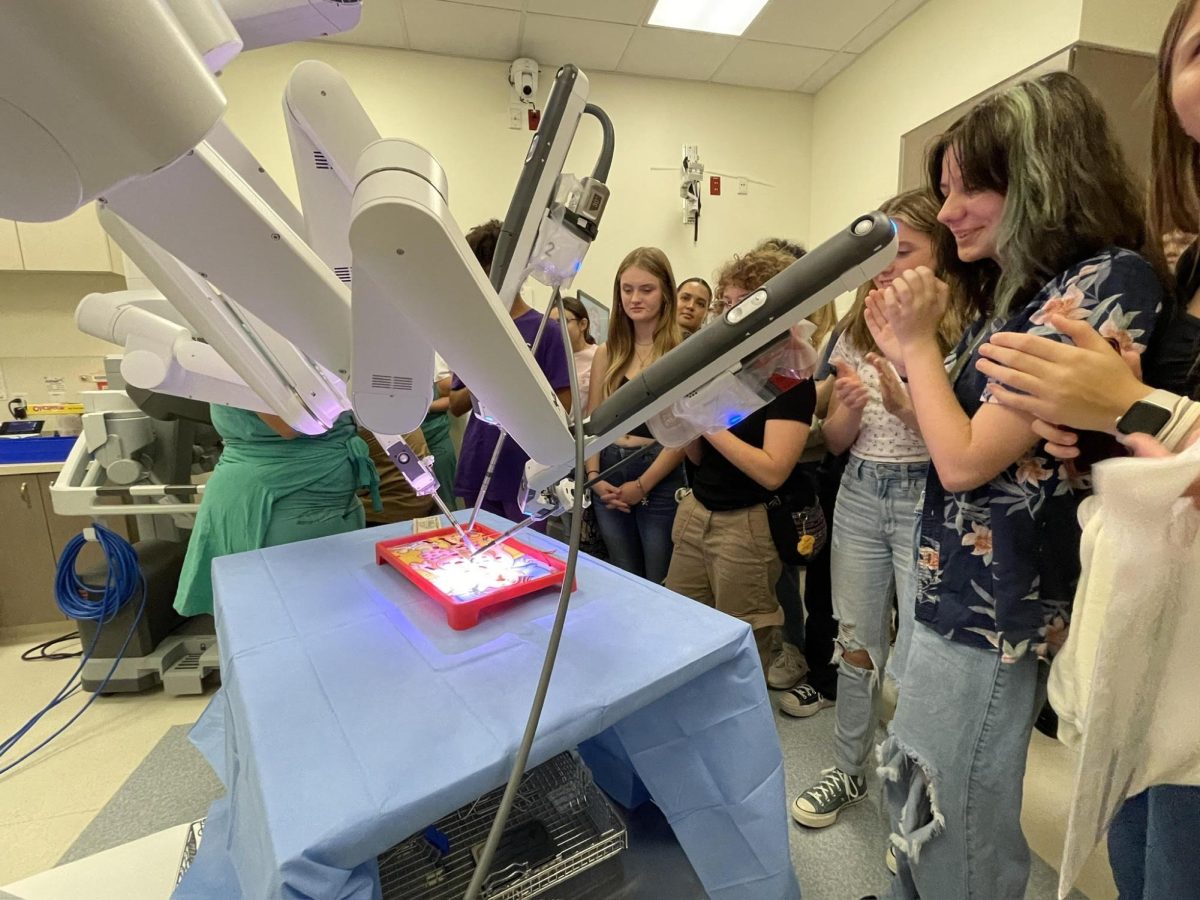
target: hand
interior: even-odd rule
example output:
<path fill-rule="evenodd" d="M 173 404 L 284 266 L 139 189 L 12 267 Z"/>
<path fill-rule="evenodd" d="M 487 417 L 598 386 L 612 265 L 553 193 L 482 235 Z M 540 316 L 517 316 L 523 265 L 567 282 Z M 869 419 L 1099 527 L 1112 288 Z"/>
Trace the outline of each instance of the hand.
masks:
<path fill-rule="evenodd" d="M 1160 442 L 1152 436 L 1141 433 L 1134 433 L 1120 438 L 1121 442 L 1132 451 L 1136 457 L 1157 458 L 1168 457 L 1176 455 L 1170 451 Z M 1192 498 L 1193 505 L 1200 509 L 1200 478 L 1196 478 L 1184 492 L 1182 496 Z M 1200 431 L 1195 431 L 1184 441 L 1184 446 L 1190 446 L 1200 440 Z"/>
<path fill-rule="evenodd" d="M 632 507 L 640 503 L 648 495 L 642 489 L 636 480 L 624 482 L 616 491 L 615 498 L 624 508 L 627 513 Z"/>
<path fill-rule="evenodd" d="M 883 310 L 883 292 L 873 288 L 869 293 L 866 299 L 864 314 L 869 331 L 883 354 L 903 373 L 903 355 L 900 343 L 887 320 Z"/>
<path fill-rule="evenodd" d="M 949 286 L 935 276 L 930 268 L 922 266 L 903 272 L 883 293 L 882 302 L 876 304 L 889 324 L 903 351 L 909 345 L 924 340 L 935 340 L 938 326 L 944 316 L 949 300 Z"/>
<path fill-rule="evenodd" d="M 831 360 L 837 371 L 834 388 L 839 404 L 859 413 L 868 405 L 870 397 L 868 390 L 861 380 L 856 370 L 845 361 L 841 359 Z"/>
<path fill-rule="evenodd" d="M 595 483 L 592 487 L 592 489 L 598 499 L 609 509 L 615 509 L 624 512 L 629 512 L 629 507 L 621 500 L 618 492 L 618 488 L 607 481 L 602 480 Z"/>
<path fill-rule="evenodd" d="M 887 360 L 875 353 L 869 353 L 866 357 L 867 362 L 871 364 L 879 374 L 881 397 L 885 410 L 891 414 L 907 422 L 906 416 L 915 416 L 910 395 Z"/>
<path fill-rule="evenodd" d="M 1077 458 L 1080 454 L 1077 444 L 1078 436 L 1076 432 L 1063 428 L 1036 418 L 1031 424 L 1033 432 L 1039 437 L 1046 441 L 1045 450 L 1052 456 L 1061 460 L 1071 460 Z"/>
<path fill-rule="evenodd" d="M 991 386 L 992 398 L 1002 405 L 1028 413 L 1040 419 L 1077 429 L 1115 433 L 1115 423 L 1133 404 L 1150 393 L 1150 389 L 1140 382 L 1140 363 L 1133 352 L 1119 353 L 1086 321 L 1071 320 L 1055 314 L 1049 322 L 1073 341 L 1074 346 L 1026 333 L 999 332 L 980 348 L 981 358 L 976 364 L 979 371 L 998 383 Z"/>

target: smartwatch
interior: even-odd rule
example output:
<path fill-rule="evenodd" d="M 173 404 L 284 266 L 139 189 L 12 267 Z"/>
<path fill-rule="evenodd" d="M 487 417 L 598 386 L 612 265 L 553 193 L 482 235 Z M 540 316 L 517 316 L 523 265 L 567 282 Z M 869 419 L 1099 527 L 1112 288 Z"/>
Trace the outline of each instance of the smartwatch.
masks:
<path fill-rule="evenodd" d="M 1171 420 L 1179 397 L 1165 390 L 1156 390 L 1144 398 L 1134 403 L 1116 422 L 1116 430 L 1120 434 L 1144 433 L 1155 437 Z"/>

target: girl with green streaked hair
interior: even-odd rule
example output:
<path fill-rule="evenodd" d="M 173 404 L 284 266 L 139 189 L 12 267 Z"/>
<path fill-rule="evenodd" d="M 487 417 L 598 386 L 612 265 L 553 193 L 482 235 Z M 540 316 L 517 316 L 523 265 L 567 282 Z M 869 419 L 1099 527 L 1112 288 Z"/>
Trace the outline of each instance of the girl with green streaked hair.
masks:
<path fill-rule="evenodd" d="M 871 334 L 908 384 L 916 421 L 931 458 L 918 528 L 916 612 L 900 700 L 880 755 L 897 872 L 889 897 L 1022 900 L 1031 858 L 1019 823 L 1023 780 L 1041 664 L 1065 639 L 1078 571 L 1077 508 L 1089 486 L 1083 470 L 1057 463 L 1032 429 L 1033 417 L 991 401 L 989 379 L 976 369 L 980 345 L 997 332 L 1023 332 L 1066 342 L 1052 316 L 1087 321 L 1122 349 L 1141 351 L 1149 340 L 1163 295 L 1160 260 L 1140 211 L 1141 199 L 1100 106 L 1083 85 L 1069 74 L 1056 73 L 1018 84 L 979 103 L 934 143 L 928 155 L 928 182 L 941 207 L 937 218 L 952 234 L 939 255 L 943 281 L 927 266 L 908 271 L 866 299 Z M 956 348 L 945 358 L 936 332 L 953 285 L 978 316 Z"/>

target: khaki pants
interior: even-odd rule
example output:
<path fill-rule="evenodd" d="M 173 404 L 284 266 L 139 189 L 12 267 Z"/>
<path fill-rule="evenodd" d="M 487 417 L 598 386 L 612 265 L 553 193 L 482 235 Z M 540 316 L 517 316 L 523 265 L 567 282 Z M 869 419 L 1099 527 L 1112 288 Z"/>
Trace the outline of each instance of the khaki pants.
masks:
<path fill-rule="evenodd" d="M 665 584 L 667 588 L 706 604 L 748 623 L 753 630 L 765 677 L 776 643 L 775 637 L 784 620 L 784 613 L 778 601 L 775 586 L 782 572 L 782 565 L 770 534 L 765 505 L 759 505 L 727 512 L 710 512 L 692 494 L 679 504 L 672 531 L 674 550 Z"/>

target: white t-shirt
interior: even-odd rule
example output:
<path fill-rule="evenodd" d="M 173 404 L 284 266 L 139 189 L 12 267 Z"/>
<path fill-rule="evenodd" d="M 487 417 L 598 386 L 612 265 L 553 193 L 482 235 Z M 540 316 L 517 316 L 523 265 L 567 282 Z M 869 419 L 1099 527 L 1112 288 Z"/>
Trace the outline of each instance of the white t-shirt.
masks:
<path fill-rule="evenodd" d="M 884 408 L 881 395 L 879 374 L 873 365 L 866 361 L 865 355 L 856 348 L 848 333 L 842 333 L 831 356 L 833 360 L 842 360 L 849 366 L 853 366 L 869 394 L 869 400 L 862 414 L 860 430 L 850 452 L 860 458 L 876 462 L 901 463 L 928 461 L 930 457 L 922 438 Z"/>

